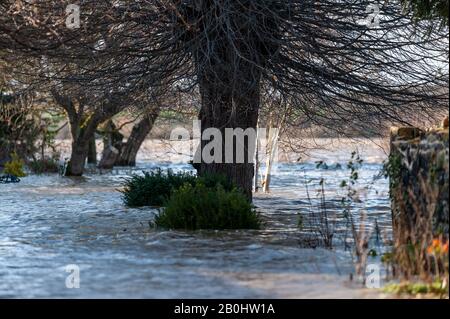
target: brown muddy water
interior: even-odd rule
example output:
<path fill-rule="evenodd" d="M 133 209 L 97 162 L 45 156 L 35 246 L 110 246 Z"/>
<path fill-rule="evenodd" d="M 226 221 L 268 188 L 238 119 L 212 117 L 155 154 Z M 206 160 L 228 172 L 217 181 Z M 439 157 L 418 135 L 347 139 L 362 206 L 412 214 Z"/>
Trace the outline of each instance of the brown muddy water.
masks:
<path fill-rule="evenodd" d="M 149 227 L 156 211 L 150 208 L 130 209 L 123 205 L 118 191 L 124 178 L 131 174 L 160 167 L 177 170 L 191 170 L 190 165 L 171 162 L 176 160 L 167 155 L 164 162 L 145 147 L 139 156 L 139 166 L 133 170 L 119 168 L 107 173 L 90 173 L 82 178 L 65 178 L 57 175 L 27 176 L 18 184 L 0 185 L 0 298 L 229 298 L 373 298 L 384 297 L 378 290 L 367 289 L 357 280 L 349 281 L 349 275 L 354 272 L 351 249 L 346 249 L 345 242 L 351 242 L 347 235 L 345 223 L 337 222 L 333 249 L 329 250 L 311 243 L 312 233 L 316 226 L 308 222 L 312 212 L 321 204 L 316 192 L 321 178 L 325 180 L 326 203 L 332 219 L 342 220 L 340 201 L 342 189 L 338 186 L 348 175 L 346 164 L 352 150 L 357 149 L 367 161 L 360 170 L 361 200 L 353 204 L 352 211 L 356 221 L 372 234 L 369 246 L 380 254 L 386 247 L 378 237 L 389 238 L 391 227 L 387 179 L 373 179 L 380 171 L 386 153 L 374 145 L 365 143 L 341 143 L 329 151 L 314 151 L 300 163 L 279 163 L 274 170 L 272 192 L 268 194 L 256 194 L 254 202 L 265 222 L 264 229 L 257 231 L 209 231 L 189 232 L 156 230 Z M 66 266 L 75 264 L 80 268 L 80 288 L 70 289 L 66 287 Z M 330 164 L 328 169 L 316 169 L 315 160 L 324 160 Z M 304 226 L 301 231 L 298 226 L 299 216 L 303 217 Z M 368 263 L 379 263 L 379 257 L 370 257 Z"/>

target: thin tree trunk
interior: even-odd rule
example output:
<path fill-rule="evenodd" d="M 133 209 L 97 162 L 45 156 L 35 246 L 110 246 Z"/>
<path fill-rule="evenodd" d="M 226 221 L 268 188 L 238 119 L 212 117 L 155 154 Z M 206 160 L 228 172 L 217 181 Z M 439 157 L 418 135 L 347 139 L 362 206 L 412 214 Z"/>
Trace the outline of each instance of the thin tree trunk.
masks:
<path fill-rule="evenodd" d="M 88 164 L 92 164 L 96 165 L 97 163 L 97 153 L 96 146 L 95 133 L 94 136 L 91 137 L 89 141 L 88 152 Z"/>
<path fill-rule="evenodd" d="M 279 134 L 279 129 L 270 127 L 269 130 L 269 136 L 267 140 L 266 147 L 266 168 L 264 181 L 264 185 L 263 189 L 265 193 L 268 193 L 270 190 L 271 177 L 271 173 L 273 165 L 275 159 L 276 147 L 278 142 Z"/>
<path fill-rule="evenodd" d="M 259 192 L 259 168 L 260 164 L 259 159 L 260 138 L 258 132 L 259 127 L 257 127 L 256 149 L 255 152 L 255 164 L 254 183 L 254 191 L 255 193 Z"/>
<path fill-rule="evenodd" d="M 126 143 L 123 144 L 121 151 L 117 160 L 116 161 L 116 166 L 135 166 L 137 154 L 147 136 L 151 131 L 153 127 L 155 121 L 160 111 L 156 111 L 150 114 L 146 114 L 142 120 L 134 126 L 130 135 Z"/>

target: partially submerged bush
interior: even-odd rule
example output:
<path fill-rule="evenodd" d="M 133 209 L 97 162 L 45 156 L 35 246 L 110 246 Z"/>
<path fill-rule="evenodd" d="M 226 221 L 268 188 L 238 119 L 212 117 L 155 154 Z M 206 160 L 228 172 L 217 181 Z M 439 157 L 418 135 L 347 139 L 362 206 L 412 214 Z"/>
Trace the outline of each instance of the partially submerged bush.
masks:
<path fill-rule="evenodd" d="M 214 187 L 208 187 L 200 181 L 195 185 L 186 184 L 172 194 L 170 198 L 165 204 L 165 208 L 161 210 L 155 221 L 156 226 L 164 228 L 173 229 L 195 230 L 200 229 L 214 229 L 218 230 L 229 229 L 260 229 L 260 221 L 257 213 L 247 199 L 245 195 L 235 188 L 230 191 L 225 190 L 221 184 Z"/>
<path fill-rule="evenodd" d="M 201 184 L 207 187 L 208 188 L 216 188 L 220 184 L 225 191 L 231 191 L 236 187 L 226 176 L 218 174 L 207 174 L 207 175 L 199 177 L 197 177 L 196 182 L 196 184 Z"/>
<path fill-rule="evenodd" d="M 122 193 L 125 204 L 130 207 L 155 206 L 166 206 L 156 218 L 155 224 L 160 227 L 172 229 L 184 229 L 188 230 L 203 229 L 256 229 L 260 228 L 260 222 L 257 214 L 245 195 L 236 188 L 222 175 L 210 175 L 199 177 L 187 172 L 173 173 L 170 169 L 166 172 L 158 170 L 154 172 L 146 172 L 143 176 L 135 175 L 126 180 Z"/>
<path fill-rule="evenodd" d="M 16 177 L 25 177 L 26 175 L 24 171 L 24 162 L 16 153 L 12 153 L 14 154 L 11 154 L 11 159 L 10 161 L 5 163 L 3 173 L 12 175 Z"/>
<path fill-rule="evenodd" d="M 219 184 L 227 191 L 231 191 L 234 187 L 233 183 L 227 180 L 226 176 L 212 174 L 200 177 L 195 176 L 191 173 L 186 172 L 174 173 L 168 169 L 166 173 L 159 169 L 154 172 L 144 172 L 144 176 L 135 175 L 125 181 L 123 192 L 123 198 L 125 205 L 132 207 L 155 206 L 162 206 L 165 201 L 169 198 L 173 191 L 177 190 L 186 183 L 193 186 L 199 183 L 208 188 L 214 188 Z"/>
<path fill-rule="evenodd" d="M 124 190 L 122 190 L 124 203 L 130 207 L 157 206 L 161 206 L 170 196 L 173 190 L 176 190 L 186 183 L 194 185 L 197 179 L 193 174 L 184 172 L 178 173 L 174 173 L 170 170 L 164 172 L 160 169 L 154 172 L 144 172 L 144 176 L 135 175 L 125 181 Z"/>

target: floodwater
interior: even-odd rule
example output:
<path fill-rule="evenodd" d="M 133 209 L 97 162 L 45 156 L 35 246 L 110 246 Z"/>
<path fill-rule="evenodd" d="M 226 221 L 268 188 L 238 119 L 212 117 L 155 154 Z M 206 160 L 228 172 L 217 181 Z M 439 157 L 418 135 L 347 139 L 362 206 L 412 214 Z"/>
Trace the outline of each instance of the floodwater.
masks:
<path fill-rule="evenodd" d="M 149 225 L 157 211 L 150 208 L 130 209 L 122 205 L 120 189 L 123 178 L 131 174 L 160 167 L 178 170 L 190 170 L 190 165 L 155 161 L 144 151 L 140 155 L 139 167 L 134 170 L 118 169 L 105 174 L 89 173 L 84 178 L 64 178 L 57 175 L 28 176 L 18 184 L 0 185 L 0 298 L 261 298 L 377 298 L 382 296 L 378 291 L 365 288 L 359 280 L 350 281 L 350 274 L 354 272 L 351 249 L 345 249 L 347 233 L 340 216 L 341 181 L 347 177 L 346 161 L 349 157 L 351 146 L 339 147 L 339 151 L 316 152 L 301 163 L 279 163 L 274 170 L 271 194 L 256 194 L 254 202 L 265 223 L 264 228 L 258 231 L 209 231 L 189 232 L 154 230 Z M 362 157 L 368 159 L 360 171 L 361 196 L 352 205 L 353 219 L 374 234 L 374 224 L 381 235 L 389 237 L 391 227 L 387 179 L 372 179 L 379 172 L 384 155 L 373 147 L 361 151 Z M 312 230 L 318 225 L 308 222 L 321 203 L 316 191 L 322 177 L 325 181 L 325 200 L 330 220 L 337 220 L 333 249 L 327 249 L 315 243 Z M 65 280 L 79 267 L 79 288 L 67 288 Z M 369 247 L 379 252 L 383 250 L 383 245 L 372 235 Z M 330 164 L 328 169 L 316 169 L 316 159 L 326 160 Z M 379 257 L 370 257 L 368 263 L 379 263 Z M 303 229 L 298 228 L 299 215 L 303 216 Z"/>

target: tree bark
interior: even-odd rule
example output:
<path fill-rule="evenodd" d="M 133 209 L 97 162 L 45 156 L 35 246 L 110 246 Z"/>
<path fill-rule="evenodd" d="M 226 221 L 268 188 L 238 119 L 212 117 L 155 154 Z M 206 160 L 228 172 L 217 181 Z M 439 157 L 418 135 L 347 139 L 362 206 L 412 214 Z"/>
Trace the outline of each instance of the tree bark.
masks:
<path fill-rule="evenodd" d="M 82 139 L 83 138 L 78 138 L 73 140 L 72 145 L 72 149 L 70 159 L 68 165 L 66 169 L 65 176 L 82 176 L 83 174 L 87 156 L 88 152 L 89 144 L 88 140 Z"/>
<path fill-rule="evenodd" d="M 258 133 L 257 135 L 256 144 L 255 159 L 254 182 L 254 186 L 253 188 L 255 193 L 258 193 L 259 191 L 259 170 L 260 164 L 259 159 L 260 139 L 260 137 Z M 257 131 L 259 127 L 260 126 L 257 126 Z"/>
<path fill-rule="evenodd" d="M 120 102 L 121 92 L 116 95 L 108 96 L 104 105 L 97 105 L 88 109 L 87 106 L 88 98 L 73 98 L 66 95 L 62 95 L 54 88 L 51 92 L 56 103 L 66 111 L 69 121 L 72 138 L 72 147 L 71 156 L 65 174 L 67 176 L 82 176 L 84 168 L 89 152 L 89 144 L 95 141 L 95 133 L 98 125 L 115 115 L 123 108 Z M 74 105 L 78 103 L 78 108 Z M 87 112 L 89 109 L 91 112 Z"/>
<path fill-rule="evenodd" d="M 123 144 L 121 151 L 117 160 L 116 161 L 116 166 L 135 166 L 137 154 L 142 144 L 152 129 L 155 121 L 160 111 L 156 111 L 149 114 L 146 114 L 142 120 L 134 126 L 130 135 L 126 143 Z"/>
<path fill-rule="evenodd" d="M 123 146 L 123 139 L 124 137 L 111 119 L 106 123 L 103 133 L 103 144 L 104 146 L 101 159 L 98 167 L 102 169 L 110 169 L 114 166 L 117 159 Z"/>
<path fill-rule="evenodd" d="M 202 101 L 202 105 L 199 117 L 201 121 L 201 130 L 202 136 L 206 129 L 211 128 L 216 128 L 220 130 L 222 142 L 222 163 L 206 163 L 201 155 L 204 148 L 212 140 L 201 141 L 199 150 L 197 150 L 196 161 L 200 160 L 200 165 L 198 165 L 198 171 L 199 175 L 211 174 L 219 174 L 224 175 L 230 180 L 239 188 L 240 188 L 250 201 L 252 200 L 252 191 L 254 172 L 253 153 L 250 160 L 247 152 L 252 149 L 254 150 L 256 145 L 256 140 L 245 139 L 244 144 L 244 148 L 246 152 L 243 163 L 238 162 L 236 156 L 236 141 L 233 141 L 233 161 L 230 163 L 225 163 L 225 135 L 225 129 L 230 128 L 234 129 L 239 128 L 245 130 L 249 128 L 256 132 L 258 114 L 260 103 L 260 81 L 253 78 L 241 78 L 242 83 L 235 83 L 232 85 L 224 80 L 225 76 L 218 80 L 216 71 L 212 75 L 203 77 L 200 82 L 200 90 Z M 248 67 L 248 73 L 244 71 L 243 74 L 247 73 L 254 77 L 256 71 Z M 237 79 L 233 77 L 233 82 Z"/>
<path fill-rule="evenodd" d="M 272 175 L 272 169 L 275 159 L 276 148 L 278 143 L 279 135 L 279 129 L 277 128 L 269 127 L 268 130 L 269 132 L 266 145 L 266 168 L 265 175 L 263 183 L 263 190 L 266 194 L 270 192 L 270 186 Z"/>
<path fill-rule="evenodd" d="M 114 166 L 116 161 L 119 154 L 119 150 L 113 146 L 105 146 L 105 148 L 103 151 L 102 158 L 98 166 L 99 168 L 104 169 L 112 169 Z"/>
<path fill-rule="evenodd" d="M 96 165 L 97 163 L 97 156 L 96 145 L 95 134 L 90 138 L 89 142 L 88 151 L 88 164 L 92 164 Z"/>
<path fill-rule="evenodd" d="M 98 124 L 98 121 L 94 115 L 87 121 L 87 123 L 82 124 L 85 126 L 82 128 L 78 127 L 80 126 L 79 122 L 75 120 L 71 121 L 71 129 L 73 142 L 72 143 L 72 148 L 71 155 L 66 171 L 66 176 L 83 176 L 84 169 L 89 152 L 90 144 L 94 138 L 95 130 Z"/>

